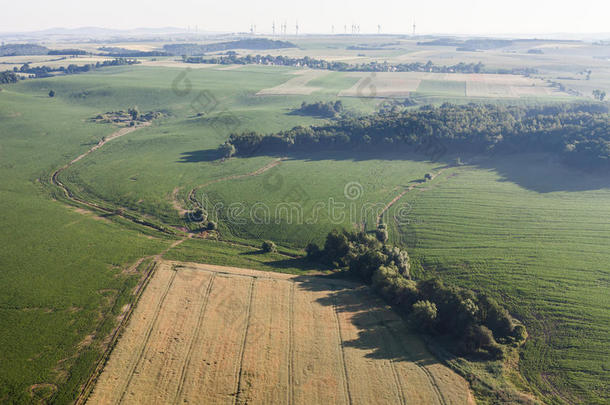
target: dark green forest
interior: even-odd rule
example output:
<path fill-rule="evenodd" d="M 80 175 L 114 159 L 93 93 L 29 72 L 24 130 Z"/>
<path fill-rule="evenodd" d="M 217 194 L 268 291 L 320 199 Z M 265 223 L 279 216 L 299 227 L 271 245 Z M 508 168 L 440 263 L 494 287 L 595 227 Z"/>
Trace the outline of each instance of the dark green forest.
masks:
<path fill-rule="evenodd" d="M 533 152 L 547 152 L 557 155 L 567 164 L 590 168 L 610 168 L 610 118 L 606 104 L 565 104 L 529 107 L 473 104 L 459 105 L 446 103 L 438 107 L 426 106 L 415 109 L 395 109 L 355 118 L 344 118 L 320 125 L 305 127 L 301 126 L 271 134 L 262 134 L 254 131 L 232 134 L 227 142 L 234 147 L 236 155 L 272 154 L 308 151 L 349 150 L 364 150 L 420 152 L 432 159 L 438 159 L 446 153 L 466 152 L 471 153 L 496 153 L 507 154 Z"/>

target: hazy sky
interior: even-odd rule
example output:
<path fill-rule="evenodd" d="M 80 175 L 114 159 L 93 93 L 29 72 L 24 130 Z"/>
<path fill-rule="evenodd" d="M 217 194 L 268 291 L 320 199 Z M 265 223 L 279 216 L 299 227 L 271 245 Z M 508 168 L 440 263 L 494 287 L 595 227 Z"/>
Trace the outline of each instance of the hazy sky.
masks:
<path fill-rule="evenodd" d="M 577 1 L 555 0 L 424 0 L 415 2 L 406 0 L 351 0 L 329 1 L 317 0 L 293 1 L 267 0 L 263 1 L 241 0 L 210 1 L 206 0 L 174 0 L 170 1 L 132 0 L 77 1 L 71 0 L 29 0 L 21 4 L 12 0 L 0 0 L 1 9 L 5 11 L 0 16 L 0 32 L 37 30 L 54 27 L 68 27 L 97 26 L 109 28 L 162 27 L 169 26 L 181 27 L 198 26 L 199 30 L 226 31 L 247 31 L 251 24 L 256 24 L 258 32 L 271 32 L 272 22 L 287 22 L 289 33 L 293 33 L 297 19 L 302 33 L 330 33 L 333 24 L 336 32 L 343 32 L 345 25 L 359 24 L 363 33 L 375 33 L 379 23 L 384 33 L 411 33 L 414 19 L 419 33 L 463 33 L 467 34 L 510 33 L 549 33 L 564 32 L 583 33 L 610 32 L 610 0 L 581 0 Z"/>

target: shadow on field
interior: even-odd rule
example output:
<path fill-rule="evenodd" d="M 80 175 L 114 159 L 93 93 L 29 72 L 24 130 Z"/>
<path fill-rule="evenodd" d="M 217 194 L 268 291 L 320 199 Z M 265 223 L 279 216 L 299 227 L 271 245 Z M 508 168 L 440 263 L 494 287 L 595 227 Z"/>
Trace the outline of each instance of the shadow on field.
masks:
<path fill-rule="evenodd" d="M 206 150 L 201 150 L 185 152 L 181 153 L 179 163 L 189 163 L 206 162 L 210 162 L 218 160 L 222 158 L 220 151 L 216 149 L 210 149 Z"/>
<path fill-rule="evenodd" d="M 309 276 L 296 277 L 299 288 L 306 291 L 323 292 L 329 292 L 326 296 L 319 298 L 316 302 L 324 306 L 333 307 L 337 314 L 342 326 L 342 335 L 346 336 L 346 329 L 356 329 L 358 337 L 350 340 L 343 340 L 343 346 L 367 351 L 366 358 L 391 360 L 395 362 L 415 362 L 421 366 L 440 363 L 429 352 L 424 342 L 409 330 L 405 320 L 398 315 L 377 296 L 359 283 L 343 279 L 334 279 L 329 277 Z M 346 325 L 346 321 L 351 323 L 351 327 Z"/>
<path fill-rule="evenodd" d="M 512 182 L 526 189 L 540 193 L 563 191 L 575 192 L 610 188 L 610 177 L 604 168 L 589 169 L 566 165 L 558 156 L 547 153 L 509 153 L 488 154 L 465 151 L 443 154 L 439 156 L 433 156 L 397 148 L 392 151 L 375 149 L 367 150 L 307 150 L 259 154 L 255 154 L 236 158 L 245 158 L 256 156 L 280 157 L 307 162 L 326 161 L 347 161 L 360 162 L 374 160 L 396 161 L 405 160 L 436 163 L 440 165 L 430 170 L 436 170 L 453 165 L 458 157 L 462 160 L 465 169 L 470 168 L 487 170 L 496 172 L 501 177 L 501 181 Z M 211 161 L 222 158 L 216 150 L 202 150 L 182 153 L 181 162 L 196 162 Z"/>
<path fill-rule="evenodd" d="M 318 271 L 325 268 L 318 263 L 313 262 L 303 257 L 299 258 L 290 258 L 268 262 L 266 264 L 275 268 L 280 269 L 292 268 L 296 268 L 300 269 L 304 271 Z M 328 275 L 323 277 L 329 277 Z"/>
<path fill-rule="evenodd" d="M 575 192 L 610 188 L 610 177 L 603 168 L 593 169 L 578 168 L 564 164 L 555 156 L 549 154 L 535 153 L 528 154 L 493 156 L 489 156 L 479 160 L 475 166 L 482 169 L 493 170 L 502 177 L 502 181 L 511 182 L 529 190 L 544 193 L 562 191 Z"/>

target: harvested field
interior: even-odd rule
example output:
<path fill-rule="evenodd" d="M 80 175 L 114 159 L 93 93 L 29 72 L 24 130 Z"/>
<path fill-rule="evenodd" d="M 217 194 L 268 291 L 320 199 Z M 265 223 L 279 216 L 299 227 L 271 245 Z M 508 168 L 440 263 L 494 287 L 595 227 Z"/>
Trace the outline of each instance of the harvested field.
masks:
<path fill-rule="evenodd" d="M 388 72 L 368 73 L 345 73 L 353 77 L 360 77 L 359 81 L 349 88 L 339 92 L 338 96 L 377 97 L 408 97 L 412 92 L 429 93 L 446 96 L 473 97 L 515 98 L 537 96 L 541 97 L 556 96 L 567 96 L 567 94 L 557 91 L 542 80 L 517 75 L 441 73 L 401 72 Z"/>
<path fill-rule="evenodd" d="M 342 281 L 312 276 L 296 276 L 208 265 L 162 262 L 143 295 L 124 334 L 117 344 L 88 401 L 92 404 L 145 403 L 252 404 L 301 404 L 324 403 L 349 404 L 473 404 L 466 381 L 438 362 L 429 354 L 420 340 L 409 333 L 403 321 L 365 287 Z"/>
<path fill-rule="evenodd" d="M 303 69 L 305 70 L 300 70 L 290 73 L 295 76 L 280 85 L 269 88 L 260 90 L 256 95 L 308 95 L 315 91 L 323 90 L 318 87 L 307 86 L 308 83 L 314 79 L 317 79 L 330 73 L 330 71 L 325 70 L 321 70 Z"/>
<path fill-rule="evenodd" d="M 407 96 L 412 92 L 416 91 L 421 81 L 421 77 L 414 75 L 409 75 L 402 73 L 380 72 L 376 73 L 349 73 L 350 76 L 362 77 L 361 79 L 351 87 L 340 92 L 338 96 L 374 97 L 402 97 Z"/>

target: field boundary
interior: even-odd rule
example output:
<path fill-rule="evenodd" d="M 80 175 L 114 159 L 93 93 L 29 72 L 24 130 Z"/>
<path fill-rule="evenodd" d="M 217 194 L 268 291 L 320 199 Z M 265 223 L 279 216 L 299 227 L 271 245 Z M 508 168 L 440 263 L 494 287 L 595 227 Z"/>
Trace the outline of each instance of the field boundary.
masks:
<path fill-rule="evenodd" d="M 251 320 L 252 306 L 255 290 L 255 286 L 257 279 L 256 277 L 252 277 L 249 291 L 248 304 L 247 308 L 245 328 L 241 345 L 240 344 L 239 363 L 238 372 L 235 374 L 237 375 L 234 399 L 233 404 L 239 404 L 240 402 L 241 388 L 243 372 L 243 365 L 248 334 Z"/>
<path fill-rule="evenodd" d="M 83 387 L 75 401 L 75 405 L 81 405 L 85 404 L 105 366 L 112 352 L 123 332 L 128 324 L 135 309 L 143 293 L 159 266 L 158 261 L 152 261 L 147 270 L 145 277 L 136 288 L 135 296 L 121 320 L 119 324 L 111 334 L 110 341 L 99 360 L 92 374 Z"/>
<path fill-rule="evenodd" d="M 158 318 L 161 308 L 171 288 L 176 277 L 177 271 L 176 273 L 175 269 L 160 299 L 155 308 L 153 317 L 150 323 L 135 362 L 133 363 L 133 367 L 130 367 L 129 376 L 124 386 L 121 390 L 121 395 L 118 402 L 120 405 L 123 401 L 130 385 L 136 370 L 142 359 L 146 351 L 148 342 L 151 336 Z"/>
<path fill-rule="evenodd" d="M 350 388 L 348 371 L 345 356 L 344 340 L 342 334 L 341 323 L 339 319 L 336 300 L 336 297 L 333 297 L 333 312 L 338 334 L 340 351 L 341 355 L 342 370 L 343 382 L 344 389 L 349 405 L 353 404 L 353 401 Z"/>

